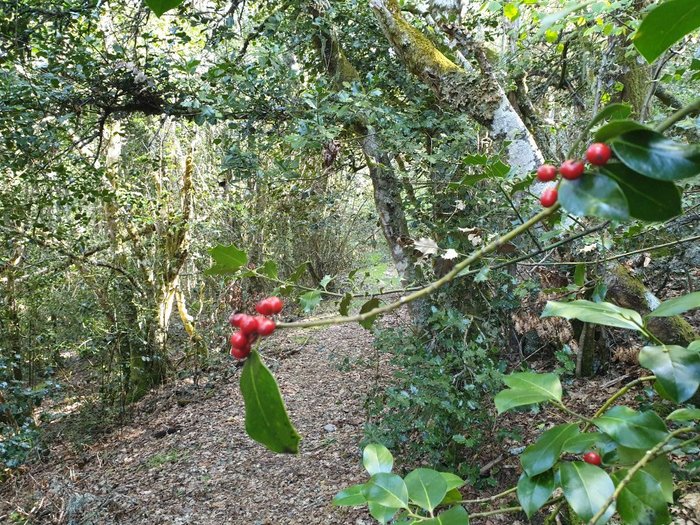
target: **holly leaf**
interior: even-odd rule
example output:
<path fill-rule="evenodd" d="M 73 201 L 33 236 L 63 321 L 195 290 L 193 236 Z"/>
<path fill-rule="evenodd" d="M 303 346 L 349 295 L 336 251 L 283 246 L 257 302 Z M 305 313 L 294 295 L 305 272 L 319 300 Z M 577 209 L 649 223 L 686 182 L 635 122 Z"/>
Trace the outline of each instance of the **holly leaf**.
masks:
<path fill-rule="evenodd" d="M 651 64 L 676 42 L 699 27 L 700 27 L 700 3 L 695 0 L 669 0 L 658 5 L 645 16 L 633 37 L 633 43 L 641 55 Z"/>
<path fill-rule="evenodd" d="M 640 449 L 649 449 L 665 438 L 667 434 L 666 426 L 659 416 L 653 411 L 639 412 L 624 406 L 616 406 L 607 411 L 604 415 L 593 420 L 594 424 L 613 439 L 617 443 L 625 447 Z"/>
<path fill-rule="evenodd" d="M 562 388 L 557 374 L 537 374 L 529 372 L 522 373 L 514 373 L 504 377 L 504 382 L 509 388 L 498 393 L 495 397 L 495 404 L 499 414 L 518 406 L 528 405 L 545 401 L 560 401 L 562 396 Z"/>
<path fill-rule="evenodd" d="M 613 140 L 611 146 L 617 157 L 630 169 L 644 176 L 659 180 L 672 181 L 691 177 L 700 174 L 700 146 L 677 143 L 652 130 L 635 130 L 623 134 Z"/>
<path fill-rule="evenodd" d="M 523 509 L 529 518 L 537 512 L 547 501 L 554 490 L 555 486 L 553 471 L 549 470 L 531 478 L 525 472 L 521 475 L 517 485 L 517 497 Z"/>
<path fill-rule="evenodd" d="M 617 510 L 624 523 L 631 525 L 665 524 L 670 523 L 671 519 L 666 501 L 664 499 L 661 486 L 652 475 L 640 469 L 624 487 L 617 498 Z M 617 486 L 628 473 L 627 468 L 614 473 L 612 478 Z"/>
<path fill-rule="evenodd" d="M 611 178 L 586 171 L 582 176 L 575 180 L 563 180 L 559 186 L 558 195 L 558 200 L 562 207 L 570 214 L 581 217 L 590 216 L 623 221 L 629 218 L 629 207 L 623 192 L 616 182 Z"/>
<path fill-rule="evenodd" d="M 300 437 L 289 419 L 278 385 L 274 377 L 262 361 L 257 350 L 253 350 L 245 361 L 240 380 L 240 388 L 244 399 L 245 409 L 245 428 L 248 435 L 274 452 L 281 453 L 298 453 Z"/>
<path fill-rule="evenodd" d="M 582 462 L 567 462 L 560 465 L 561 483 L 565 498 L 579 517 L 585 521 L 591 520 L 613 493 L 615 489 L 613 482 L 606 472 L 599 467 Z M 603 516 L 595 525 L 606 523 L 616 510 L 613 502 L 608 508 Z"/>
<path fill-rule="evenodd" d="M 533 477 L 550 469 L 558 462 L 564 444 L 575 436 L 580 432 L 577 423 L 566 424 L 558 425 L 543 433 L 536 442 L 525 449 L 521 456 L 521 463 L 525 472 L 529 477 Z"/>
<path fill-rule="evenodd" d="M 234 273 L 247 264 L 248 260 L 246 252 L 240 250 L 234 245 L 225 246 L 223 245 L 217 245 L 208 251 L 214 261 L 213 266 L 205 271 L 205 275 L 213 275 L 230 274 Z"/>
<path fill-rule="evenodd" d="M 364 303 L 360 309 L 360 315 L 371 311 L 375 309 L 379 306 L 380 302 L 378 298 L 373 298 L 368 301 Z M 359 321 L 359 324 L 364 328 L 369 330 L 376 319 L 376 314 L 362 321 Z"/>
<path fill-rule="evenodd" d="M 146 5 L 155 13 L 157 17 L 161 17 L 167 11 L 175 8 L 181 4 L 184 0 L 145 0 Z"/>
<path fill-rule="evenodd" d="M 620 135 L 629 131 L 640 129 L 650 129 L 645 126 L 633 120 L 612 120 L 598 129 L 594 134 L 594 142 L 607 142 Z"/>
<path fill-rule="evenodd" d="M 700 385 L 700 353 L 689 350 L 680 346 L 671 345 L 665 346 L 644 346 L 639 355 L 640 365 L 653 371 L 657 381 L 661 384 L 662 390 L 667 398 L 677 403 L 681 403 L 691 398 Z"/>

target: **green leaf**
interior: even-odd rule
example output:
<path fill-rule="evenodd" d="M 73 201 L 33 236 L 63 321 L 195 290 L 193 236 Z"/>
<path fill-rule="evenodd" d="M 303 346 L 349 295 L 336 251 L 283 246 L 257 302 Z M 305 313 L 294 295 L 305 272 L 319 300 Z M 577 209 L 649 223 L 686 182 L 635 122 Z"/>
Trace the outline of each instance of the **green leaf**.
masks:
<path fill-rule="evenodd" d="M 332 500 L 332 504 L 336 506 L 357 506 L 366 504 L 367 500 L 364 494 L 366 488 L 366 484 L 358 484 L 347 488 L 337 494 Z"/>
<path fill-rule="evenodd" d="M 454 489 L 449 490 L 440 505 L 447 505 L 459 502 L 464 498 L 458 489 Z"/>
<path fill-rule="evenodd" d="M 645 17 L 633 37 L 633 43 L 641 55 L 651 64 L 676 42 L 699 27 L 700 27 L 700 4 L 695 0 L 669 0 L 653 8 Z"/>
<path fill-rule="evenodd" d="M 700 173 L 700 147 L 696 145 L 687 145 L 678 143 L 666 138 L 658 132 L 647 130 L 635 130 L 623 134 L 613 140 L 610 145 L 618 158 L 631 169 L 643 175 L 654 179 L 671 181 L 678 180 L 694 176 Z"/>
<path fill-rule="evenodd" d="M 388 523 L 394 516 L 398 510 L 397 508 L 387 507 L 376 502 L 370 501 L 368 504 L 368 508 L 371 515 L 381 523 L 384 524 Z"/>
<path fill-rule="evenodd" d="M 541 19 L 540 28 L 538 34 L 541 35 L 551 26 L 573 13 L 586 7 L 596 2 L 598 0 L 589 0 L 582 2 L 571 2 L 563 9 L 552 14 L 546 16 Z"/>
<path fill-rule="evenodd" d="M 173 9 L 181 4 L 184 0 L 145 0 L 146 5 L 159 17 L 169 10 Z"/>
<path fill-rule="evenodd" d="M 420 521 L 420 525 L 469 525 L 469 517 L 467 511 L 461 506 L 455 506 L 438 515 L 437 517 Z"/>
<path fill-rule="evenodd" d="M 447 488 L 448 491 L 462 487 L 466 483 L 463 479 L 456 475 L 452 473 L 446 472 L 440 472 L 441 475 L 446 482 Z"/>
<path fill-rule="evenodd" d="M 399 476 L 395 474 L 384 472 L 380 472 L 372 476 L 367 484 L 366 496 L 369 503 L 376 503 L 385 507 L 394 508 L 408 508 L 408 491 L 403 479 Z"/>
<path fill-rule="evenodd" d="M 409 499 L 423 509 L 431 512 L 438 506 L 445 496 L 448 490 L 446 481 L 440 473 L 432 469 L 418 468 L 409 473 L 405 478 L 405 483 L 407 487 Z"/>
<path fill-rule="evenodd" d="M 613 120 L 608 123 L 600 127 L 594 134 L 594 142 L 606 142 L 622 134 L 633 130 L 642 129 L 650 129 L 645 126 L 633 120 Z"/>
<path fill-rule="evenodd" d="M 667 456 L 660 456 L 648 464 L 643 470 L 653 476 L 661 486 L 662 495 L 667 503 L 673 503 L 673 497 L 674 487 L 672 470 L 670 462 Z"/>
<path fill-rule="evenodd" d="M 639 355 L 640 365 L 653 371 L 657 381 L 661 383 L 663 391 L 670 400 L 681 403 L 692 397 L 700 384 L 700 354 L 680 346 L 670 345 L 666 346 L 644 346 Z"/>
<path fill-rule="evenodd" d="M 564 444 L 575 436 L 580 432 L 577 424 L 570 423 L 558 425 L 543 433 L 536 442 L 525 449 L 520 458 L 523 469 L 529 477 L 533 477 L 550 469 L 556 464 L 559 459 Z"/>
<path fill-rule="evenodd" d="M 339 305 L 339 312 L 341 316 L 347 316 L 349 312 L 349 308 L 353 297 L 351 293 L 347 292 L 344 295 Z"/>
<path fill-rule="evenodd" d="M 666 437 L 667 431 L 665 424 L 657 414 L 651 411 L 641 412 L 641 413 L 624 406 L 616 406 L 609 410 L 602 416 L 593 420 L 594 424 L 613 439 L 617 443 L 628 448 L 647 449 L 651 448 Z"/>
<path fill-rule="evenodd" d="M 599 467 L 582 462 L 561 463 L 560 470 L 562 488 L 566 499 L 576 513 L 578 517 L 586 521 L 590 520 L 600 509 L 615 490 L 613 482 L 606 472 Z M 615 503 L 609 506 L 604 515 L 596 524 L 606 523 L 615 511 Z"/>
<path fill-rule="evenodd" d="M 364 303 L 360 309 L 360 314 L 363 314 L 373 310 L 379 306 L 380 302 L 378 298 L 373 298 L 368 301 Z M 359 322 L 362 327 L 369 330 L 376 319 L 376 314 L 364 320 Z"/>
<path fill-rule="evenodd" d="M 574 300 L 576 301 L 566 302 L 548 301 L 541 317 L 559 316 L 568 319 L 577 319 L 585 322 L 634 330 L 640 330 L 643 325 L 642 318 L 636 311 L 619 307 L 613 304 L 605 302 L 596 303 L 585 300 Z"/>
<path fill-rule="evenodd" d="M 521 475 L 517 485 L 517 497 L 523 509 L 529 518 L 539 510 L 549 498 L 554 490 L 555 486 L 553 471 L 549 470 L 534 477 L 529 477 L 525 472 Z"/>
<path fill-rule="evenodd" d="M 599 171 L 615 181 L 622 191 L 628 204 L 629 213 L 631 217 L 646 221 L 663 221 L 678 215 L 682 212 L 680 191 L 674 183 L 650 178 L 643 176 L 620 163 L 610 163 Z"/>
<path fill-rule="evenodd" d="M 393 457 L 389 450 L 384 446 L 380 444 L 368 444 L 363 451 L 363 464 L 365 468 L 371 476 L 380 473 L 390 473 L 393 467 Z"/>
<path fill-rule="evenodd" d="M 575 264 L 574 280 L 574 284 L 580 287 L 585 284 L 586 270 L 586 264 Z"/>
<path fill-rule="evenodd" d="M 576 435 L 563 444 L 562 451 L 570 453 L 579 454 L 595 448 L 598 443 L 610 440 L 604 434 L 597 432 L 589 432 Z"/>
<path fill-rule="evenodd" d="M 307 271 L 309 265 L 309 261 L 299 264 L 292 273 L 287 279 L 290 283 L 295 283 L 304 276 Z"/>
<path fill-rule="evenodd" d="M 602 121 L 613 119 L 626 119 L 631 113 L 632 109 L 630 105 L 623 103 L 613 103 L 608 105 L 597 113 L 589 123 L 589 128 Z"/>
<path fill-rule="evenodd" d="M 537 374 L 529 372 L 514 373 L 504 377 L 504 382 L 510 389 L 499 392 L 495 397 L 495 404 L 499 414 L 516 407 L 546 401 L 560 401 L 562 396 L 562 390 L 560 381 L 556 374 Z"/>
<path fill-rule="evenodd" d="M 671 519 L 660 485 L 654 477 L 641 469 L 632 478 L 624 487 L 617 497 L 617 511 L 625 524 L 636 525 L 657 525 L 669 523 Z M 613 474 L 612 477 L 617 487 L 629 472 L 624 469 Z"/>
<path fill-rule="evenodd" d="M 682 296 L 664 301 L 654 310 L 645 317 L 666 317 L 678 315 L 693 309 L 700 308 L 700 292 L 694 292 Z"/>
<path fill-rule="evenodd" d="M 248 260 L 247 254 L 233 245 L 226 246 L 222 245 L 218 245 L 208 250 L 214 261 L 214 265 L 204 272 L 207 275 L 213 275 L 234 273 L 243 266 L 247 264 Z"/>
<path fill-rule="evenodd" d="M 575 180 L 563 180 L 559 187 L 558 200 L 562 207 L 568 212 L 576 216 L 593 216 L 606 219 L 625 220 L 629 218 L 629 208 L 623 192 L 616 182 L 608 177 L 586 172 L 579 178 Z"/>
<path fill-rule="evenodd" d="M 260 273 L 272 279 L 278 279 L 278 268 L 276 263 L 271 260 L 267 260 L 260 269 Z"/>
<path fill-rule="evenodd" d="M 512 22 L 518 18 L 520 14 L 518 6 L 513 3 L 509 3 L 504 6 L 503 12 L 506 18 Z"/>
<path fill-rule="evenodd" d="M 246 431 L 251 438 L 277 453 L 298 453 L 300 437 L 290 421 L 276 381 L 272 374 L 262 361 L 257 350 L 253 350 L 246 360 L 241 374 L 240 385 L 245 405 L 245 425 Z"/>
<path fill-rule="evenodd" d="M 322 297 L 322 292 L 319 290 L 315 290 L 304 293 L 306 294 L 299 296 L 299 301 L 300 305 L 305 313 L 310 313 L 321 303 Z"/>
<path fill-rule="evenodd" d="M 683 421 L 700 420 L 700 409 L 694 408 L 682 408 L 674 411 L 666 417 L 667 420 L 678 421 Z"/>

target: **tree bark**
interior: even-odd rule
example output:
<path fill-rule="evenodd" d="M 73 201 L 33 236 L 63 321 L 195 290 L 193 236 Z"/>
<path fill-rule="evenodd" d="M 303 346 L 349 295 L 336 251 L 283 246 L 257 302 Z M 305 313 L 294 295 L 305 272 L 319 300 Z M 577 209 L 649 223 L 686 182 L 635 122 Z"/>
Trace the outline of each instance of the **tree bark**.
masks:
<path fill-rule="evenodd" d="M 510 102 L 504 90 L 489 71 L 467 70 L 457 65 L 440 52 L 429 39 L 404 19 L 397 0 L 369 0 L 380 27 L 397 54 L 409 70 L 431 87 L 441 102 L 463 112 L 471 118 L 488 129 L 496 143 L 505 145 L 510 166 L 520 173 L 532 171 L 543 162 L 543 156 L 533 137 Z"/>

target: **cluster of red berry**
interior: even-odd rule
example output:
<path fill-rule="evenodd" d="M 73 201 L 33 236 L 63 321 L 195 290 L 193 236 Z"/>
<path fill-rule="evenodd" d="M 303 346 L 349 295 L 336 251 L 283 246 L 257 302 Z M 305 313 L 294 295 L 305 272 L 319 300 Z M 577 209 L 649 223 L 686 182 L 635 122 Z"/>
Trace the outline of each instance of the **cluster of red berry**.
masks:
<path fill-rule="evenodd" d="M 583 175 L 585 167 L 583 160 L 576 160 L 570 159 L 562 163 L 558 170 L 555 166 L 547 164 L 540 166 L 537 170 L 537 179 L 542 182 L 549 182 L 555 180 L 558 172 L 564 178 L 568 180 L 575 180 Z M 590 145 L 586 152 L 586 160 L 591 164 L 597 166 L 601 166 L 606 164 L 612 156 L 611 148 L 606 144 L 602 143 L 595 143 Z M 555 186 L 546 187 L 540 198 L 541 204 L 545 207 L 551 207 L 557 202 L 558 192 Z"/>
<path fill-rule="evenodd" d="M 229 323 L 233 326 L 239 328 L 230 337 L 229 341 L 231 345 L 231 355 L 238 359 L 244 359 L 249 355 L 252 343 L 256 340 L 258 336 L 267 336 L 273 333 L 276 327 L 275 322 L 267 316 L 280 313 L 283 307 L 283 303 L 281 299 L 277 297 L 268 297 L 258 302 L 255 307 L 257 312 L 262 315 L 257 316 L 253 316 L 241 313 L 235 313 L 230 316 Z"/>

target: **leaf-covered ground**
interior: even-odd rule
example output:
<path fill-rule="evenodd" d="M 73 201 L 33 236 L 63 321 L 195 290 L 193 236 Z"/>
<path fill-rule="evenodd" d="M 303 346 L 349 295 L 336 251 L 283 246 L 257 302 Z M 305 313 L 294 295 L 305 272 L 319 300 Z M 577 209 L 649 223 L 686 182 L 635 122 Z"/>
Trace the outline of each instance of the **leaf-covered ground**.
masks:
<path fill-rule="evenodd" d="M 221 375 L 198 387 L 186 382 L 174 383 L 140 401 L 130 421 L 83 451 L 57 440 L 45 462 L 31 465 L 26 472 L 5 483 L 0 495 L 0 523 L 10 523 L 13 514 L 34 524 L 64 523 L 85 524 L 371 524 L 364 511 L 331 507 L 332 497 L 342 488 L 365 479 L 359 446 L 364 422 L 363 399 L 375 383 L 375 354 L 368 332 L 355 324 L 280 334 L 266 340 L 262 352 L 277 377 L 291 417 L 303 438 L 299 456 L 275 455 L 249 439 L 244 432 L 243 402 L 237 384 L 241 368 L 229 364 Z"/>

